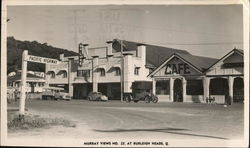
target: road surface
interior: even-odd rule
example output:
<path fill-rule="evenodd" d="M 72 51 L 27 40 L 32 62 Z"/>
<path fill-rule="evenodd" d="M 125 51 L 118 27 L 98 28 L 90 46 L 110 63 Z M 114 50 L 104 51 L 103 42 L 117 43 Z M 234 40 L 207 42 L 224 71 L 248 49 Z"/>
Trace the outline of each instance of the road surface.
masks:
<path fill-rule="evenodd" d="M 25 134 L 21 131 L 7 134 L 10 137 L 14 137 L 39 138 L 43 137 L 60 138 L 64 137 L 75 138 L 106 138 L 110 139 L 114 138 L 131 139 L 141 139 L 151 137 L 155 139 L 212 139 L 223 140 L 238 139 L 243 137 L 243 128 L 244 114 L 243 104 L 237 104 L 227 107 L 220 105 L 197 104 L 189 103 L 167 103 L 147 104 L 143 102 L 135 103 L 127 103 L 118 101 L 102 102 L 91 102 L 84 100 L 58 101 L 45 100 L 30 100 L 25 102 L 29 113 L 38 114 L 42 116 L 63 117 L 77 124 L 75 128 L 69 127 L 52 127 L 48 129 L 35 129 L 31 131 L 25 131 Z M 18 103 L 14 104 L 10 104 L 9 107 L 17 107 Z"/>

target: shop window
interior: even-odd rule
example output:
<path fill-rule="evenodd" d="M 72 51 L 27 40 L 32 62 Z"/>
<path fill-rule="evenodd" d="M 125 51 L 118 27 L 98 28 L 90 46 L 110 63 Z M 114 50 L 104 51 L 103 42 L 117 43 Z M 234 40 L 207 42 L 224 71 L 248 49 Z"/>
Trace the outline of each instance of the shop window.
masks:
<path fill-rule="evenodd" d="M 116 66 L 115 71 L 116 72 L 115 75 L 120 76 L 121 74 L 121 70 L 118 66 L 117 68 Z"/>
<path fill-rule="evenodd" d="M 169 87 L 169 80 L 164 80 L 160 81 L 156 81 L 156 95 L 168 95 L 169 93 L 170 88 Z"/>
<path fill-rule="evenodd" d="M 139 75 L 139 71 L 140 67 L 135 67 L 134 72 L 135 75 Z"/>
<path fill-rule="evenodd" d="M 90 70 L 78 70 L 77 73 L 77 77 L 90 77 Z"/>
<path fill-rule="evenodd" d="M 105 69 L 101 68 L 100 71 L 101 75 L 100 73 L 100 76 L 105 76 Z"/>
<path fill-rule="evenodd" d="M 210 89 L 210 95 L 228 95 L 229 90 L 228 87 L 228 83 L 227 79 L 219 78 L 214 78 L 216 79 L 211 79 L 210 82 L 209 91 Z"/>
<path fill-rule="evenodd" d="M 203 84 L 202 80 L 187 80 L 186 89 L 186 94 L 189 95 L 203 95 Z"/>

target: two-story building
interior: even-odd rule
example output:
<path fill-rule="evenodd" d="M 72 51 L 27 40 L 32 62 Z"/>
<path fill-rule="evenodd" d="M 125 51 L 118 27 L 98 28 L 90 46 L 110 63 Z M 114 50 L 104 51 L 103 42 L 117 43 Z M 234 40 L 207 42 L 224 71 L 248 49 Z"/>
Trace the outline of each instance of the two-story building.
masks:
<path fill-rule="evenodd" d="M 157 46 L 141 44 L 135 42 L 115 40 L 111 41 L 108 41 L 105 47 L 91 48 L 86 44 L 79 44 L 79 56 L 69 57 L 64 57 L 63 53 L 60 56 L 61 63 L 58 65 L 46 65 L 46 82 L 51 86 L 55 86 L 64 87 L 75 99 L 85 99 L 90 91 L 99 91 L 106 95 L 111 99 L 120 100 L 121 98 L 121 92 L 128 93 L 132 92 L 132 85 L 138 83 L 148 83 L 152 84 L 152 79 L 147 75 L 163 61 L 174 53 L 183 53 L 189 54 L 187 51 Z"/>

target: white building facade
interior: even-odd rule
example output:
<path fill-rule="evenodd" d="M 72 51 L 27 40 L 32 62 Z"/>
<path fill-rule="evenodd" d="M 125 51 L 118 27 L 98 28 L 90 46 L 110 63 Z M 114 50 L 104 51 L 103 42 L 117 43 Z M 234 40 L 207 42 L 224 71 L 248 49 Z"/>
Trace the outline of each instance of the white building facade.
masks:
<path fill-rule="evenodd" d="M 85 99 L 91 91 L 101 92 L 107 96 L 111 100 L 121 100 L 122 96 L 133 92 L 133 86 L 142 83 L 146 83 L 150 84 L 150 90 L 146 91 L 151 91 L 158 96 L 160 102 L 187 102 L 206 103 L 209 98 L 215 98 L 215 103 L 227 103 L 231 104 L 238 101 L 241 102 L 244 100 L 243 67 L 243 51 L 235 49 L 222 58 L 218 59 L 196 56 L 189 53 L 187 51 L 137 43 L 126 41 L 115 40 L 108 41 L 105 47 L 89 48 L 89 44 L 79 44 L 79 56 L 69 57 L 65 57 L 62 53 L 60 56 L 60 65 L 46 65 L 46 83 L 52 86 L 62 87 L 70 93 L 74 99 Z"/>
<path fill-rule="evenodd" d="M 86 98 L 89 92 L 101 92 L 107 96 L 112 100 L 121 100 L 121 90 L 125 93 L 132 93 L 132 83 L 137 82 L 151 82 L 151 78 L 147 77 L 151 69 L 146 66 L 146 46 L 142 44 L 138 44 L 136 50 L 127 51 L 121 52 L 113 52 L 112 41 L 107 42 L 107 47 L 96 48 L 94 49 L 88 48 L 88 44 L 79 44 L 79 51 L 80 55 L 73 57 L 64 57 L 64 54 L 60 55 L 61 64 L 57 65 L 46 65 L 46 82 L 51 86 L 55 86 L 64 87 L 74 98 L 78 99 L 82 99 Z"/>

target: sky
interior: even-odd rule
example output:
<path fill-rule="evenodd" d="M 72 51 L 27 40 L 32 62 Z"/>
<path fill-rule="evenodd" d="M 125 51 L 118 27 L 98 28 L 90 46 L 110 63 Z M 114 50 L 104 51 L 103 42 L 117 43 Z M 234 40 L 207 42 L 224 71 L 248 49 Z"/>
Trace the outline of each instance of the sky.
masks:
<path fill-rule="evenodd" d="M 90 48 L 95 47 L 101 47 L 106 46 L 106 42 L 116 38 L 131 41 L 173 48 L 186 50 L 195 55 L 205 56 L 209 57 L 220 58 L 235 47 L 239 49 L 243 49 L 243 24 L 242 5 L 197 5 L 195 6 L 189 5 L 103 5 L 83 5 L 79 6 L 7 6 L 7 15 L 10 20 L 7 25 L 7 34 L 19 40 L 36 41 L 56 47 L 75 51 L 78 52 L 78 45 L 80 42 L 88 44 Z"/>

